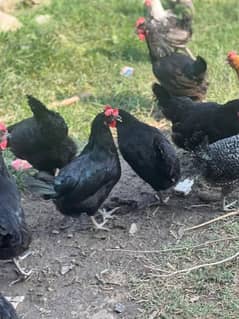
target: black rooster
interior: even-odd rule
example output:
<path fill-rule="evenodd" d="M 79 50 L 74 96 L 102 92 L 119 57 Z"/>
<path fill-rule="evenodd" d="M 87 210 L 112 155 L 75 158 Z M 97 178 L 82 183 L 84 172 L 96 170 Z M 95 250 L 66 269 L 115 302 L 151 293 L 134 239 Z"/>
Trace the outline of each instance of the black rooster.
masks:
<path fill-rule="evenodd" d="M 193 150 L 202 143 L 207 136 L 209 143 L 212 143 L 223 138 L 235 135 L 239 133 L 239 100 L 233 100 L 224 104 L 220 104 L 213 102 L 202 103 L 193 101 L 189 98 L 185 97 L 178 97 L 170 95 L 165 89 L 156 83 L 153 86 L 153 91 L 161 109 L 166 118 L 172 121 L 172 139 L 177 146 L 188 150 Z"/>
<path fill-rule="evenodd" d="M 3 319 L 19 319 L 19 318 L 14 308 L 10 302 L 0 293 L 0 318 Z"/>
<path fill-rule="evenodd" d="M 41 171 L 45 171 L 54 175 L 56 169 L 64 167 L 69 162 L 70 162 L 77 152 L 77 148 L 74 142 L 68 135 L 68 128 L 64 120 L 60 114 L 48 109 L 42 103 L 32 96 L 28 96 L 28 102 L 34 117 L 28 118 L 8 127 L 9 136 L 8 139 L 8 145 L 16 157 L 27 160 L 35 168 Z"/>
<path fill-rule="evenodd" d="M 124 110 L 119 109 L 119 114 L 121 121 L 117 120 L 117 114 L 116 109 L 108 108 L 105 112 L 106 117 L 111 118 L 114 122 L 116 119 L 117 123 L 112 124 L 117 127 L 119 148 L 123 157 L 140 177 L 145 181 L 151 185 L 153 189 L 159 193 L 160 200 L 163 201 L 161 196 L 160 191 L 165 190 L 176 184 L 180 177 L 180 164 L 175 151 L 173 147 L 164 135 L 156 128 L 141 122 Z"/>
<path fill-rule="evenodd" d="M 162 30 L 158 28 L 158 23 L 152 20 L 140 18 L 136 24 L 138 34 L 141 39 L 145 37 L 147 44 L 152 65 L 152 69 L 155 76 L 164 88 L 169 91 L 172 95 L 183 96 L 188 96 L 195 100 L 203 100 L 206 95 L 208 86 L 207 77 L 207 63 L 202 57 L 198 56 L 195 60 L 184 54 L 173 52 L 167 49 L 169 47 L 162 48 L 162 44 L 159 44 L 162 34 Z"/>
<path fill-rule="evenodd" d="M 48 198 L 53 198 L 56 206 L 61 213 L 68 216 L 77 217 L 82 213 L 88 213 L 97 229 L 107 229 L 103 227 L 110 214 L 103 214 L 104 220 L 102 224 L 98 224 L 94 217 L 95 214 L 121 176 L 121 169 L 118 154 L 107 122 L 103 113 L 99 113 L 93 121 L 89 141 L 79 156 L 78 156 L 67 165 L 59 171 L 59 173 L 52 182 L 44 183 L 38 180 L 31 180 L 28 178 L 28 184 L 33 191 L 35 187 L 35 191 Z"/>
<path fill-rule="evenodd" d="M 26 272 L 20 267 L 19 262 L 19 256 L 25 252 L 28 248 L 31 241 L 31 236 L 25 222 L 24 212 L 21 203 L 20 194 L 17 187 L 16 183 L 14 179 L 9 173 L 4 162 L 2 154 L 2 149 L 5 149 L 1 145 L 4 142 L 1 140 L 0 148 L 1 148 L 0 153 L 0 260 L 4 260 L 13 259 L 14 262 L 19 271 L 24 277 L 28 277 L 31 272 Z"/>
<path fill-rule="evenodd" d="M 218 141 L 212 144 L 208 145 L 201 146 L 195 153 L 199 163 L 202 174 L 207 181 L 213 185 L 222 187 L 222 206 L 223 210 L 227 210 L 233 206 L 235 202 L 228 204 L 226 204 L 225 198 L 233 189 L 239 182 L 239 135 L 235 135 Z"/>

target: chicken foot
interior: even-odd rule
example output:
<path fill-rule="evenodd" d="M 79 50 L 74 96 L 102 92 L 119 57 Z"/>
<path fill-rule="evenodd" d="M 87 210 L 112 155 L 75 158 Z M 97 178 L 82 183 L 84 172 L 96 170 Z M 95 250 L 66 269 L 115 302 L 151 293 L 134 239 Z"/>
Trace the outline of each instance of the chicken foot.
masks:
<path fill-rule="evenodd" d="M 159 190 L 156 195 L 155 193 L 155 197 L 159 202 L 160 203 L 166 205 L 168 203 L 169 199 L 169 197 L 167 197 L 164 199 L 161 192 Z"/>
<path fill-rule="evenodd" d="M 93 224 L 95 227 L 95 229 L 100 230 L 108 231 L 110 230 L 106 227 L 103 226 L 107 223 L 108 219 L 111 219 L 115 217 L 111 215 L 115 212 L 115 211 L 119 209 L 119 207 L 117 207 L 107 212 L 105 209 L 99 210 L 99 212 L 102 216 L 103 217 L 103 221 L 102 223 L 98 223 L 93 215 L 92 217 L 91 215 L 91 220 Z"/>
<path fill-rule="evenodd" d="M 224 212 L 225 210 L 225 212 L 234 210 L 236 208 L 235 204 L 239 201 L 236 200 L 232 202 L 228 203 L 226 203 L 226 197 L 224 196 L 222 196 L 222 208 Z"/>
<path fill-rule="evenodd" d="M 22 260 L 23 260 L 30 255 L 31 255 L 31 252 L 27 252 L 25 255 L 15 258 L 13 258 L 13 262 L 15 265 L 17 269 L 18 275 L 19 273 L 19 277 L 18 279 L 10 283 L 11 286 L 21 281 L 28 279 L 31 275 L 33 271 L 31 268 L 31 270 L 27 272 L 21 267 L 20 262 Z"/>
<path fill-rule="evenodd" d="M 223 211 L 231 211 L 235 209 L 236 208 L 235 204 L 237 203 L 237 200 L 234 201 L 230 203 L 226 203 L 226 197 L 231 191 L 232 193 L 233 188 L 232 187 L 228 185 L 229 186 L 223 186 L 221 192 L 222 207 Z"/>

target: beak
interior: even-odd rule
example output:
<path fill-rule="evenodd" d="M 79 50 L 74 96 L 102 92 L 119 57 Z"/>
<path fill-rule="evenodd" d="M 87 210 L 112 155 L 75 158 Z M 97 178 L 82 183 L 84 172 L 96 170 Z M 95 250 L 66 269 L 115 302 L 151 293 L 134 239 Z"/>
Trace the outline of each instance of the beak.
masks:
<path fill-rule="evenodd" d="M 119 114 L 116 118 L 115 116 L 115 120 L 119 122 L 123 122 L 122 119 L 122 118 Z"/>

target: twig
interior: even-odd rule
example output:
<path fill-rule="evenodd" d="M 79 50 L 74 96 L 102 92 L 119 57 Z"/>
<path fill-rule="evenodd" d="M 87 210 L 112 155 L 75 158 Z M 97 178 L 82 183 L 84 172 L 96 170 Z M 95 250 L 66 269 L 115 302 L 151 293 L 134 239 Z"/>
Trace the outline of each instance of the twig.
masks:
<path fill-rule="evenodd" d="M 63 106 L 68 106 L 73 104 L 79 101 L 80 100 L 80 96 L 79 96 L 75 95 L 77 96 L 73 96 L 69 98 L 64 99 L 61 101 L 57 101 L 53 102 L 49 105 L 50 107 Z"/>
<path fill-rule="evenodd" d="M 170 248 L 162 250 L 133 250 L 121 249 L 115 248 L 107 249 L 104 251 L 113 252 L 119 252 L 132 253 L 136 253 L 141 254 L 139 253 L 145 254 L 149 254 L 153 253 L 154 254 L 165 253 L 175 251 L 187 250 L 192 249 L 203 247 L 208 245 L 224 241 L 231 240 L 235 240 L 239 239 L 239 236 L 235 236 L 233 237 L 228 237 L 215 240 L 211 241 L 208 241 L 204 243 L 192 246 L 178 247 L 174 248 Z"/>
<path fill-rule="evenodd" d="M 239 211 L 233 211 L 213 219 L 208 221 L 194 226 L 189 228 L 184 229 L 184 231 L 194 230 L 202 227 L 213 223 L 217 221 L 222 220 L 228 217 L 235 216 L 239 214 Z"/>
<path fill-rule="evenodd" d="M 183 273 L 188 273 L 194 270 L 197 270 L 203 268 L 219 265 L 225 263 L 234 259 L 238 257 L 239 256 L 239 252 L 237 252 L 237 253 L 231 256 L 216 262 L 211 263 L 207 263 L 194 266 L 194 267 L 182 269 L 174 272 L 172 272 L 168 274 L 156 275 L 152 275 L 155 277 L 169 277 Z M 157 271 L 161 271 L 163 270 L 159 269 L 156 268 L 153 270 Z M 152 267 L 148 266 L 150 267 L 144 266 L 147 268 L 152 269 Z M 164 271 L 165 273 L 165 270 Z"/>

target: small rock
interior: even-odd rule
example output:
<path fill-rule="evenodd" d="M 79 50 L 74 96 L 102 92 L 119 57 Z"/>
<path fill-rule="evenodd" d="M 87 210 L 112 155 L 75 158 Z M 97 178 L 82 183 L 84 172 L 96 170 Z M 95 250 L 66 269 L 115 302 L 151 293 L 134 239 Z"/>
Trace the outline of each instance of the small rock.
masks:
<path fill-rule="evenodd" d="M 63 265 L 61 268 L 61 272 L 60 270 L 61 275 L 64 275 L 70 271 L 74 268 L 74 265 L 72 264 L 70 265 Z"/>
<path fill-rule="evenodd" d="M 121 303 L 117 303 L 114 308 L 114 311 L 117 313 L 123 313 L 124 312 L 126 307 L 125 306 L 125 305 Z"/>
<path fill-rule="evenodd" d="M 11 15 L 4 13 L 0 11 L 0 32 L 16 31 L 22 27 L 22 25 L 17 18 Z"/>
<path fill-rule="evenodd" d="M 73 233 L 72 235 L 71 233 L 67 235 L 67 238 L 73 238 Z"/>
<path fill-rule="evenodd" d="M 49 15 L 39 15 L 35 17 L 35 21 L 40 25 L 46 24 L 49 23 L 50 19 L 51 21 L 51 16 Z"/>
<path fill-rule="evenodd" d="M 132 223 L 130 227 L 129 232 L 130 235 L 134 235 L 138 230 L 136 223 Z"/>
<path fill-rule="evenodd" d="M 52 234 L 58 234 L 61 233 L 57 230 L 54 230 L 53 229 Z"/>

